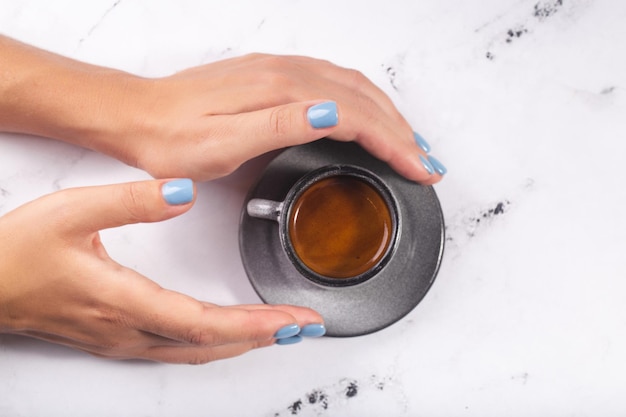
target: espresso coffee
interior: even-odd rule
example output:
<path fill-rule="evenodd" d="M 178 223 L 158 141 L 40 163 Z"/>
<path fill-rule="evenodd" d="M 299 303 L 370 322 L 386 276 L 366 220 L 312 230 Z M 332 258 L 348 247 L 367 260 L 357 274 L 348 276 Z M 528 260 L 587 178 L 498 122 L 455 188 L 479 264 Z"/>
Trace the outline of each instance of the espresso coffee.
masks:
<path fill-rule="evenodd" d="M 344 279 L 358 276 L 375 267 L 385 254 L 390 244 L 393 230 L 392 217 L 387 203 L 377 190 L 365 181 L 356 177 L 347 175 L 336 175 L 319 180 L 303 192 L 293 203 L 288 225 L 290 239 L 294 251 L 304 265 L 316 273 L 329 278 Z"/>

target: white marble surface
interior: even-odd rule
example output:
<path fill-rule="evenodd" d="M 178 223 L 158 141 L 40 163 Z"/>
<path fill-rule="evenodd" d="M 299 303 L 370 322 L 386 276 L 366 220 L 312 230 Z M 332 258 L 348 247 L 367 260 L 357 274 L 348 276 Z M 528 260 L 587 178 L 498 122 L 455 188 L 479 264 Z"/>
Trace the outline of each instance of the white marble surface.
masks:
<path fill-rule="evenodd" d="M 437 188 L 448 224 L 446 253 L 438 279 L 422 303 L 404 320 L 378 333 L 360 338 L 308 340 L 298 345 L 268 348 L 234 359 L 197 367 L 101 360 L 61 347 L 21 337 L 0 336 L 0 416 L 462 416 L 577 416 L 626 414 L 626 231 L 624 169 L 626 155 L 626 2 L 619 0 L 294 1 L 14 0 L 0 0 L 0 32 L 75 58 L 148 76 L 164 75 L 192 66 L 254 51 L 311 55 L 361 70 L 389 94 L 415 128 L 427 138 L 450 172 Z M 270 158 L 262 156 L 227 178 L 199 185 L 199 200 L 189 214 L 164 223 L 126 227 L 105 232 L 103 238 L 112 256 L 168 287 L 221 304 L 258 302 L 241 265 L 237 245 L 238 217 L 244 195 Z M 41 195 L 61 188 L 143 179 L 148 175 L 101 155 L 50 140 L 0 134 L 0 215 Z"/>

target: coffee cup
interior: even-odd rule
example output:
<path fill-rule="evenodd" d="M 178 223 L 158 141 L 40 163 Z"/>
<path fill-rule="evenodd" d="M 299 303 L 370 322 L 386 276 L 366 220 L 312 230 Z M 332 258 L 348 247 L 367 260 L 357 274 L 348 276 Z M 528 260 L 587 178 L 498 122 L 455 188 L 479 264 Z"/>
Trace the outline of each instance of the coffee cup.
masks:
<path fill-rule="evenodd" d="M 365 282 L 378 274 L 389 261 L 395 249 L 400 227 L 399 211 L 394 196 L 383 180 L 370 171 L 354 165 L 329 165 L 307 173 L 292 186 L 283 201 L 277 201 L 255 198 L 248 202 L 246 209 L 249 216 L 277 222 L 281 245 L 288 258 L 302 276 L 319 285 L 335 287 L 351 286 Z"/>

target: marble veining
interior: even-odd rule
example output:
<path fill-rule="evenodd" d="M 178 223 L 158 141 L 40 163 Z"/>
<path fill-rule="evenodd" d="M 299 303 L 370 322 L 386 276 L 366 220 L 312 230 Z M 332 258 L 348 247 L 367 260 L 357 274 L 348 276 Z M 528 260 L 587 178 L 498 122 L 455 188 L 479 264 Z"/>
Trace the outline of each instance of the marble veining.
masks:
<path fill-rule="evenodd" d="M 79 44 L 81 44 L 91 36 L 94 31 L 98 29 L 99 26 L 116 7 L 120 4 L 122 0 L 116 0 L 102 15 L 98 20 L 98 21 L 91 26 L 85 36 L 79 40 Z"/>
<path fill-rule="evenodd" d="M 275 347 L 200 367 L 105 361 L 59 346 L 14 336 L 0 336 L 0 416 L 148 415 L 231 416 L 506 416 L 625 415 L 623 396 L 626 385 L 626 257 L 626 220 L 620 211 L 626 203 L 623 166 L 626 155 L 626 25 L 626 2 L 614 0 L 355 1 L 210 1 L 98 0 L 88 1 L 0 0 L 0 32 L 78 59 L 147 76 L 164 76 L 188 67 L 253 52 L 310 55 L 361 71 L 383 89 L 450 171 L 436 189 L 446 218 L 446 248 L 439 276 L 424 300 L 404 319 L 383 331 L 359 338 L 325 338 L 287 347 Z M 259 303 L 247 279 L 238 253 L 237 234 L 241 202 L 274 154 L 254 160 L 226 178 L 198 185 L 198 202 L 188 214 L 167 222 L 105 230 L 101 236 L 112 258 L 154 279 L 159 285 L 219 304 Z M 0 134 L 0 215 L 42 195 L 64 188 L 146 179 L 148 175 L 105 156 L 62 143 L 28 136 Z"/>

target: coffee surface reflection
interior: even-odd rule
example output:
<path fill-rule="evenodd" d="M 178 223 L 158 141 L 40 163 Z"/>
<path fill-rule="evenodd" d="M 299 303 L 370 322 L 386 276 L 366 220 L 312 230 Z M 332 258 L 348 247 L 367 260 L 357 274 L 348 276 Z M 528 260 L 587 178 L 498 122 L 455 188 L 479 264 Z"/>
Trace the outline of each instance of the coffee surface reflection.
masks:
<path fill-rule="evenodd" d="M 354 176 L 336 175 L 319 180 L 308 188 L 297 198 L 292 207 L 288 227 L 291 243 L 295 253 L 303 264 L 316 273 L 329 278 L 342 279 L 354 277 L 364 273 L 376 266 L 386 253 L 391 241 L 393 230 L 392 217 L 385 199 L 370 184 Z"/>

